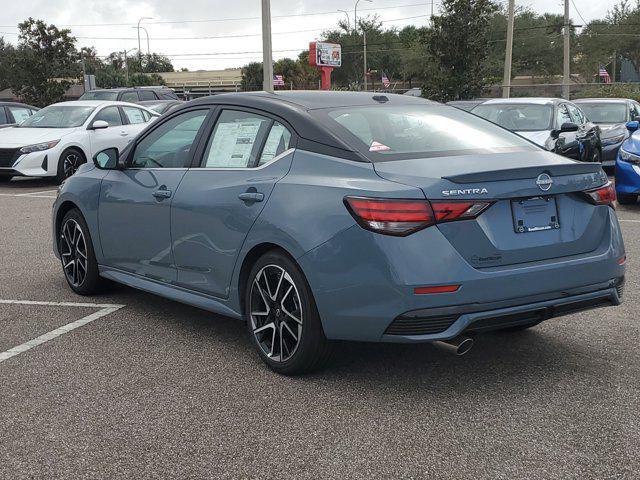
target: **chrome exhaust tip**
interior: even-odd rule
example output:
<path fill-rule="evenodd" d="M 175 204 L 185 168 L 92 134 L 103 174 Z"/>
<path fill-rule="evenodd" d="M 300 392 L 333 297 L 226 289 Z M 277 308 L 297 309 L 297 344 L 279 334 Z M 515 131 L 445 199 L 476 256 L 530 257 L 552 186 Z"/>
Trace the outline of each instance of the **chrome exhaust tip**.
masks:
<path fill-rule="evenodd" d="M 449 340 L 444 340 L 436 341 L 432 342 L 435 347 L 456 355 L 461 356 L 465 354 L 470 351 L 475 341 L 470 337 L 463 335 L 459 336 Z"/>

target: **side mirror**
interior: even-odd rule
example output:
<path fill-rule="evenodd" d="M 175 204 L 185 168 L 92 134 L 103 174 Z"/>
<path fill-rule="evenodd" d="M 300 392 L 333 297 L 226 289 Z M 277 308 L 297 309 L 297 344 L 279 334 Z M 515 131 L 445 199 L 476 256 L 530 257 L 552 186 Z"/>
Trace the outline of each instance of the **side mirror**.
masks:
<path fill-rule="evenodd" d="M 119 153 L 117 148 L 109 148 L 99 152 L 93 157 L 93 161 L 96 167 L 103 170 L 116 170 L 122 168 L 119 158 Z"/>
<path fill-rule="evenodd" d="M 551 131 L 551 137 L 555 139 L 557 139 L 561 133 L 575 132 L 579 130 L 579 126 L 576 124 L 571 122 L 567 122 L 562 124 L 560 129 L 555 129 Z"/>
<path fill-rule="evenodd" d="M 103 120 L 97 120 L 92 123 L 90 129 L 94 130 L 105 129 L 109 127 L 109 123 Z"/>
<path fill-rule="evenodd" d="M 636 120 L 637 121 L 631 121 L 626 123 L 626 127 L 629 132 L 634 132 L 640 128 L 640 122 Z"/>

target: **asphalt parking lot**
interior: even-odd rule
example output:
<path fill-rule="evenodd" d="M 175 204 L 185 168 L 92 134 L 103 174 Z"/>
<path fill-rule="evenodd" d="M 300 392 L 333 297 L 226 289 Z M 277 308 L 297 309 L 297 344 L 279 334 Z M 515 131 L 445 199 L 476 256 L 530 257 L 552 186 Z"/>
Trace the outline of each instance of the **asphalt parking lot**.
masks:
<path fill-rule="evenodd" d="M 37 180 L 16 180 L 0 188 L 0 478 L 490 478 L 495 479 L 640 478 L 640 401 L 639 310 L 640 206 L 618 208 L 629 258 L 624 306 L 551 320 L 526 333 L 481 336 L 470 354 L 457 358 L 425 345 L 338 344 L 332 364 L 321 373 L 301 378 L 284 378 L 268 371 L 250 348 L 243 324 L 121 286 L 93 298 L 75 296 L 67 286 L 51 248 L 50 213 L 56 186 Z"/>

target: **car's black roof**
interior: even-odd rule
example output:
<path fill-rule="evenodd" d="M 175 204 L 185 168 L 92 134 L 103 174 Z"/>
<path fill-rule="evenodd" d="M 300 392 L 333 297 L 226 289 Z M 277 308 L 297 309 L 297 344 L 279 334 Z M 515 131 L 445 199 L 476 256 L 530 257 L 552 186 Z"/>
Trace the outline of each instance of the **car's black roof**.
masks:
<path fill-rule="evenodd" d="M 259 92 L 245 92 L 220 94 L 199 98 L 188 102 L 172 111 L 173 114 L 192 107 L 202 105 L 227 105 L 258 109 L 280 117 L 292 127 L 301 139 L 300 146 L 317 152 L 360 161 L 368 161 L 316 117 L 309 113 L 314 110 L 337 108 L 354 106 L 397 105 L 430 105 L 446 107 L 441 104 L 417 97 L 393 94 L 365 92 L 307 91 L 284 91 L 275 93 Z"/>

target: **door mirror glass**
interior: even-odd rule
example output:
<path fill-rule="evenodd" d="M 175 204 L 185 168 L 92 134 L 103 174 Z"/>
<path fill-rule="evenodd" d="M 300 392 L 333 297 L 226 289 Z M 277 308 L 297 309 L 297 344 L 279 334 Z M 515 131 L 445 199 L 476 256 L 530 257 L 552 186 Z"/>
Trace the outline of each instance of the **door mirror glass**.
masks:
<path fill-rule="evenodd" d="M 579 127 L 577 124 L 571 122 L 567 122 L 562 124 L 560 129 L 560 133 L 573 132 L 574 132 L 578 131 Z"/>
<path fill-rule="evenodd" d="M 93 122 L 91 128 L 94 130 L 105 129 L 109 127 L 109 123 L 107 121 L 101 120 L 97 120 Z"/>
<path fill-rule="evenodd" d="M 93 158 L 94 164 L 100 169 L 107 170 L 111 170 L 118 169 L 119 157 L 119 153 L 117 148 L 108 148 L 96 154 Z"/>
<path fill-rule="evenodd" d="M 636 120 L 637 121 L 631 121 L 626 123 L 626 128 L 631 132 L 635 132 L 640 126 L 640 122 Z"/>

